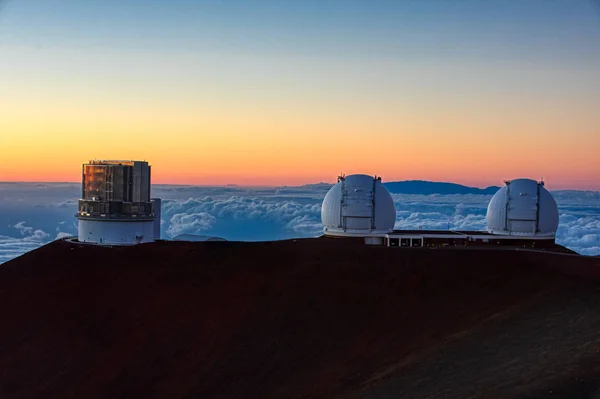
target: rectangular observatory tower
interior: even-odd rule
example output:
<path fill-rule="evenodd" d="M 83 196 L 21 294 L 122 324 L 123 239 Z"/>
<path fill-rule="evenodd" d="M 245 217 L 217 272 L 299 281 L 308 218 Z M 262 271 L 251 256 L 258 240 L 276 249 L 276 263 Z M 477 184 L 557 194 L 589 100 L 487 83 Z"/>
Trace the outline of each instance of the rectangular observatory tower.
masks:
<path fill-rule="evenodd" d="M 151 198 L 151 167 L 147 162 L 139 161 L 121 161 L 104 160 L 92 161 L 83 165 L 82 176 L 82 197 L 79 201 L 77 214 L 78 222 L 78 241 L 83 242 L 112 245 L 124 245 L 148 242 L 160 238 L 160 220 L 156 223 L 157 215 L 160 219 L 160 200 Z"/>

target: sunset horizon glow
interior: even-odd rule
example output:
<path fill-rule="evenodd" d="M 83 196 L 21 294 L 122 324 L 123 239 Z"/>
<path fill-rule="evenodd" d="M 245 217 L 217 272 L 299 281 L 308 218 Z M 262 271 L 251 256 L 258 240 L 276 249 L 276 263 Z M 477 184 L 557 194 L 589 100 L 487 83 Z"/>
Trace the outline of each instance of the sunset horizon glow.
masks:
<path fill-rule="evenodd" d="M 334 183 L 338 174 L 362 173 L 381 176 L 384 181 L 425 180 L 486 187 L 519 177 L 546 180 L 548 189 L 600 190 L 600 78 L 600 12 L 586 0 L 459 2 L 311 1 L 275 5 L 268 0 L 216 2 L 129 0 L 116 7 L 101 1 L 30 0 L 7 2 L 0 12 L 0 182 L 81 182 L 81 164 L 91 159 L 141 159 L 151 163 L 153 184 L 271 186 Z"/>

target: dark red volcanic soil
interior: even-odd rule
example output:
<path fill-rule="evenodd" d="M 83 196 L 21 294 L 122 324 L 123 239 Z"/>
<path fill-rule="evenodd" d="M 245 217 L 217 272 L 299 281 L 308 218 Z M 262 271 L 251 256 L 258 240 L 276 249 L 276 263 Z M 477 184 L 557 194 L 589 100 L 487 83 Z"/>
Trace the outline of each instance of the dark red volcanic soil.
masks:
<path fill-rule="evenodd" d="M 461 397 L 542 397 L 550 391 L 567 395 L 594 389 L 600 360 L 600 259 L 557 254 L 503 250 L 453 249 L 436 250 L 371 247 L 345 240 L 316 239 L 262 243 L 209 242 L 205 243 L 161 242 L 126 248 L 102 248 L 57 241 L 0 266 L 0 398 L 166 398 L 198 398 Z"/>

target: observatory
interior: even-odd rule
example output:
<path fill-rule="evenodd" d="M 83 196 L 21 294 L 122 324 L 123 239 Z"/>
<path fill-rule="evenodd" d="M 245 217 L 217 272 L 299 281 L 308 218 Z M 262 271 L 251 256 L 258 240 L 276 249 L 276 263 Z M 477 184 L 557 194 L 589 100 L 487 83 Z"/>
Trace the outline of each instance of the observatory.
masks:
<path fill-rule="evenodd" d="M 517 179 L 510 181 L 506 181 L 504 186 L 492 198 L 488 206 L 486 218 L 489 234 L 529 237 L 543 237 L 554 238 L 559 222 L 558 207 L 553 197 L 545 187 L 543 181 L 539 182 L 529 179 Z"/>
<path fill-rule="evenodd" d="M 366 244 L 381 245 L 392 247 L 440 247 L 495 246 L 534 248 L 555 248 L 555 235 L 558 225 L 558 210 L 557 205 L 551 194 L 545 189 L 543 182 L 527 179 L 518 179 L 509 181 L 492 197 L 487 210 L 487 231 L 447 230 L 394 230 L 396 218 L 396 210 L 393 198 L 381 182 L 381 178 L 360 174 L 345 176 L 340 176 L 337 183 L 327 193 L 322 204 L 321 213 L 324 235 L 338 237 L 357 237 L 364 238 Z"/>
<path fill-rule="evenodd" d="M 160 238 L 160 215 L 161 199 L 150 199 L 151 183 L 151 167 L 147 162 L 137 161 L 106 161 L 92 161 L 83 165 L 82 176 L 82 197 L 79 201 L 77 214 L 78 224 L 78 241 L 106 245 L 129 245 L 150 242 Z"/>
<path fill-rule="evenodd" d="M 367 243 L 378 243 L 378 240 L 382 242 L 385 235 L 393 230 L 396 217 L 396 209 L 391 195 L 381 183 L 381 178 L 360 174 L 345 176 L 338 176 L 338 182 L 327 193 L 322 204 L 321 215 L 324 228 L 324 234 L 328 236 L 359 237 L 365 237 Z"/>

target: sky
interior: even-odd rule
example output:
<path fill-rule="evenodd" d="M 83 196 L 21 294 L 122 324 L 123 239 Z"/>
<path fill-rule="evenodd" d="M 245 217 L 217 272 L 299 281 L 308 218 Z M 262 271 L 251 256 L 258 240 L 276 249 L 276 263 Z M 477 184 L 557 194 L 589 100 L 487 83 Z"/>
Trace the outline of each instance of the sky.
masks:
<path fill-rule="evenodd" d="M 144 159 L 152 163 L 154 184 L 225 185 L 292 185 L 334 181 L 339 172 L 377 174 L 387 181 L 414 179 L 454 182 L 483 187 L 517 177 L 544 178 L 550 189 L 600 190 L 600 78 L 600 4 L 594 0 L 405 0 L 304 0 L 300 1 L 246 0 L 0 0 L 0 181 L 80 182 L 81 164 L 91 159 Z"/>

